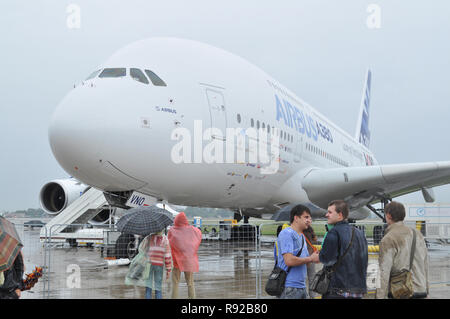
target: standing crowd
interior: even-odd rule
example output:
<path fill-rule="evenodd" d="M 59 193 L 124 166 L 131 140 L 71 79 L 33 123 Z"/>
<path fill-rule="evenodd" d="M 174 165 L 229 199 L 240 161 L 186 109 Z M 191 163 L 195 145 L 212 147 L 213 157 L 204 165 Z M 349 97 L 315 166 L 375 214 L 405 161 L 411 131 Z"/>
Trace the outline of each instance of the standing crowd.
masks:
<path fill-rule="evenodd" d="M 362 299 L 367 292 L 368 245 L 363 232 L 348 222 L 349 210 L 345 200 L 336 200 L 329 203 L 326 214 L 327 230 L 320 251 L 312 244 L 318 241 L 311 224 L 312 220 L 311 213 L 308 207 L 301 205 L 294 206 L 290 213 L 290 225 L 284 225 L 277 238 L 274 248 L 275 265 L 285 273 L 284 288 L 278 297 L 282 299 L 299 299 L 314 298 L 320 294 L 323 299 Z M 188 298 L 195 299 L 194 273 L 199 272 L 198 251 L 202 238 L 201 230 L 190 225 L 186 216 L 183 212 L 176 216 L 167 236 L 162 231 L 145 237 L 139 246 L 139 253 L 131 262 L 125 281 L 129 285 L 142 286 L 146 288 L 146 298 L 151 300 L 153 293 L 156 299 L 162 299 L 162 286 L 164 274 L 166 279 L 172 278 L 172 299 L 179 298 L 179 285 L 182 272 L 188 287 Z M 397 202 L 392 202 L 385 206 L 385 215 L 387 227 L 380 243 L 378 280 L 376 298 L 426 298 L 429 292 L 428 269 L 428 254 L 425 240 L 420 231 L 406 226 L 403 222 L 406 214 L 404 206 Z M 0 273 L 0 299 L 9 298 L 19 298 L 23 287 L 22 278 L 24 271 L 23 258 L 20 251 L 10 268 Z M 316 274 L 316 266 L 320 263 L 324 266 Z"/>
<path fill-rule="evenodd" d="M 146 299 L 152 299 L 153 290 L 155 299 L 162 299 L 162 285 L 164 272 L 167 281 L 172 276 L 172 299 L 179 299 L 179 285 L 182 272 L 188 287 L 188 299 L 195 299 L 194 273 L 199 271 L 198 250 L 202 239 L 202 235 L 200 229 L 190 225 L 184 212 L 180 212 L 174 219 L 174 226 L 169 229 L 167 237 L 162 231 L 155 234 L 151 234 L 144 238 L 139 247 L 139 253 L 133 260 L 130 265 L 129 270 L 125 279 L 126 284 L 131 285 L 142 286 L 146 288 Z"/>
<path fill-rule="evenodd" d="M 367 292 L 368 245 L 363 232 L 348 223 L 349 208 L 344 200 L 336 200 L 329 203 L 326 215 L 328 226 L 320 252 L 312 244 L 317 239 L 311 226 L 312 221 L 310 209 L 302 205 L 294 206 L 290 213 L 290 227 L 284 227 L 278 236 L 274 250 L 276 266 L 282 269 L 286 274 L 283 291 L 278 297 L 282 299 L 303 299 L 316 297 L 319 289 L 323 299 L 362 299 Z M 376 298 L 426 298 L 429 292 L 428 273 L 428 254 L 424 237 L 419 231 L 404 225 L 405 209 L 401 203 L 392 202 L 385 206 L 385 214 L 387 225 L 384 236 L 380 243 L 378 280 Z M 315 266 L 320 263 L 324 266 L 322 270 L 316 273 Z"/>

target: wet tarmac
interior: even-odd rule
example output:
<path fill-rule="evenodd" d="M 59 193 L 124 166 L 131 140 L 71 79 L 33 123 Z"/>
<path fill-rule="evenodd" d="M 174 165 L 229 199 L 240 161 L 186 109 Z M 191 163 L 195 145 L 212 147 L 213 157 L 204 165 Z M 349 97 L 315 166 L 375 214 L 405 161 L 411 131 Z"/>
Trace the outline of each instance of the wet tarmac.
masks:
<path fill-rule="evenodd" d="M 45 250 L 39 240 L 40 229 L 36 228 L 32 230 L 22 229 L 19 225 L 18 229 L 24 244 L 23 252 L 25 257 L 26 273 L 30 272 L 36 266 L 49 265 L 47 278 L 42 277 L 32 290 L 22 292 L 22 298 L 26 299 L 35 298 L 40 299 L 44 298 L 57 299 L 99 298 L 104 299 L 144 298 L 145 293 L 144 288 L 125 285 L 124 280 L 129 266 L 107 266 L 99 247 L 81 247 L 71 248 L 67 246 Z M 200 247 L 199 254 L 200 272 L 195 274 L 196 297 L 200 299 L 205 298 L 219 299 L 226 298 L 272 298 L 264 293 L 264 284 L 268 275 L 273 267 L 273 239 L 263 237 L 260 251 L 255 241 L 234 241 L 204 240 Z M 429 250 L 430 264 L 429 270 L 430 288 L 429 298 L 450 298 L 450 247 L 442 245 Z M 377 255 L 373 254 L 369 258 L 368 281 L 368 287 L 374 287 L 376 275 Z M 170 299 L 171 284 L 170 280 L 163 283 L 163 298 Z M 180 298 L 187 298 L 187 287 L 182 276 L 179 294 Z M 368 293 L 367 298 L 374 298 L 373 289 Z"/>

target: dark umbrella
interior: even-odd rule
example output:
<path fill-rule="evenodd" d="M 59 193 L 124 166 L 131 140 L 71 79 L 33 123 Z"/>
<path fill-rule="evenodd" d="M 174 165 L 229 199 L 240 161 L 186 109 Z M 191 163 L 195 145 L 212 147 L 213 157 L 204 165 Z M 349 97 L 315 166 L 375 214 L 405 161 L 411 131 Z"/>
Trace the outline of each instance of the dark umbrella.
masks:
<path fill-rule="evenodd" d="M 19 253 L 21 248 L 23 245 L 17 232 L 14 225 L 4 217 L 0 216 L 0 271 L 4 271 L 10 268 Z"/>
<path fill-rule="evenodd" d="M 130 209 L 127 214 L 122 217 L 117 223 L 117 229 L 122 232 L 132 234 L 145 236 L 150 234 L 159 232 L 168 226 L 173 224 L 173 215 L 166 210 L 159 208 L 155 206 L 147 206 L 143 207 L 138 207 Z"/>
<path fill-rule="evenodd" d="M 296 205 L 288 205 L 279 210 L 273 214 L 271 219 L 277 221 L 290 221 L 290 215 L 291 209 Z"/>

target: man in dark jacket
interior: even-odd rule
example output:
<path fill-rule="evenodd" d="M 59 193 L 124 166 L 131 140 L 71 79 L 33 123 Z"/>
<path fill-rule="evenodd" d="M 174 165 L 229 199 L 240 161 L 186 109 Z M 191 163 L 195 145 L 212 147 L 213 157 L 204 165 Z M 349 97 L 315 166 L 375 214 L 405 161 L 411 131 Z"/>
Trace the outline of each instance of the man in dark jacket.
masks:
<path fill-rule="evenodd" d="M 13 264 L 10 268 L 3 272 L 4 277 L 4 281 L 2 285 L 0 285 L 0 299 L 16 299 L 20 298 L 21 292 L 22 287 L 23 289 L 23 282 L 24 266 L 22 254 L 20 251 Z"/>
<path fill-rule="evenodd" d="M 323 299 L 362 298 L 367 291 L 366 280 L 368 261 L 368 255 L 367 242 L 363 233 L 358 229 L 349 225 L 347 220 L 349 212 L 347 204 L 342 200 L 334 200 L 328 206 L 328 211 L 326 215 L 329 224 L 334 226 L 328 233 L 326 237 L 321 251 L 318 257 L 321 263 L 326 267 L 330 267 L 336 264 L 340 256 L 343 256 L 348 247 L 350 247 L 346 255 L 342 258 L 340 263 L 332 274 L 329 288 L 327 293 L 322 296 Z M 350 244 L 353 228 L 354 230 L 354 236 L 351 245 Z"/>

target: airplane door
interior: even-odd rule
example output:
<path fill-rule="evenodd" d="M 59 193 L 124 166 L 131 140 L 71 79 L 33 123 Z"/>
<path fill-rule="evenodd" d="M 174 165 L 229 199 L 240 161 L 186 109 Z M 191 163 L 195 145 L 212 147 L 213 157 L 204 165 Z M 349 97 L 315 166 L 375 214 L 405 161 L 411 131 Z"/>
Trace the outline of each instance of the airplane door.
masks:
<path fill-rule="evenodd" d="M 293 159 L 295 163 L 300 163 L 302 154 L 303 138 L 304 137 L 299 134 L 296 134 L 296 143 L 294 147 Z"/>
<path fill-rule="evenodd" d="M 209 106 L 211 122 L 211 128 L 218 128 L 221 132 L 221 134 L 213 134 L 213 138 L 221 139 L 221 140 L 225 141 L 226 129 L 227 125 L 226 116 L 226 109 L 225 102 L 223 94 L 219 90 L 215 89 L 206 88 L 206 93 Z"/>

